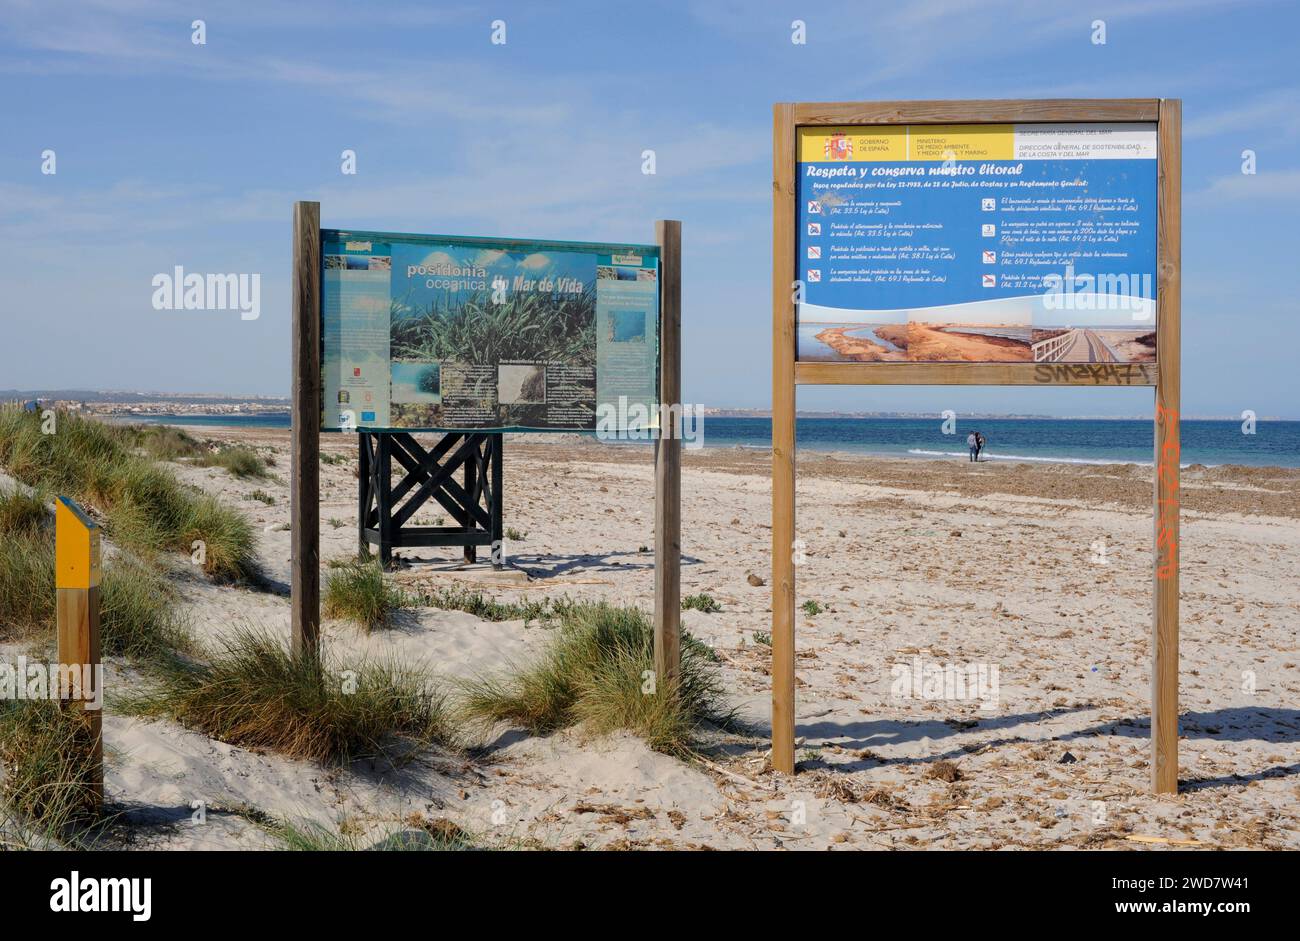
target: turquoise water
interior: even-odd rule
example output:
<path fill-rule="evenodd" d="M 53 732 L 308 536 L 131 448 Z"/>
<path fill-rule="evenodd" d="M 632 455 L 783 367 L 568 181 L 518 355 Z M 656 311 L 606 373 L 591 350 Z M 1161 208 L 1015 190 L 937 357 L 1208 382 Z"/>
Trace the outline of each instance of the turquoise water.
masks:
<path fill-rule="evenodd" d="M 943 435 L 939 417 L 931 419 L 894 419 L 800 418 L 797 425 L 797 447 L 811 451 L 837 451 L 933 459 L 966 458 L 965 435 L 974 429 L 982 432 L 988 440 L 984 458 L 994 461 L 1090 463 L 1153 463 L 1153 423 L 1149 420 L 1008 419 L 959 419 L 954 435 Z M 1183 464 L 1275 466 L 1300 467 L 1300 421 L 1259 421 L 1254 435 L 1243 434 L 1240 421 L 1182 421 L 1181 429 Z M 705 418 L 703 444 L 709 448 L 731 447 L 770 448 L 771 430 L 769 418 Z M 254 416 L 177 416 L 146 419 L 181 425 L 289 428 L 288 412 Z"/>

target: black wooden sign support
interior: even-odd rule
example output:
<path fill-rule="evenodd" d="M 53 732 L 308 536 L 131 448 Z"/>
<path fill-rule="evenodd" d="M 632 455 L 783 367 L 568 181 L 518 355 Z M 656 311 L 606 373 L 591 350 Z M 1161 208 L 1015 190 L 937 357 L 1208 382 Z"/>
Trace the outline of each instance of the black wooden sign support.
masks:
<path fill-rule="evenodd" d="M 490 433 L 447 433 L 428 451 L 408 432 L 359 432 L 359 549 L 362 556 L 369 556 L 370 546 L 377 546 L 382 565 L 390 564 L 393 548 L 422 546 L 463 546 L 465 561 L 477 561 L 477 546 L 489 546 L 494 567 L 502 568 L 502 435 Z M 431 498 L 441 505 L 457 525 L 419 526 L 410 524 L 414 516 Z M 394 486 L 392 478 L 394 461 L 406 473 Z"/>

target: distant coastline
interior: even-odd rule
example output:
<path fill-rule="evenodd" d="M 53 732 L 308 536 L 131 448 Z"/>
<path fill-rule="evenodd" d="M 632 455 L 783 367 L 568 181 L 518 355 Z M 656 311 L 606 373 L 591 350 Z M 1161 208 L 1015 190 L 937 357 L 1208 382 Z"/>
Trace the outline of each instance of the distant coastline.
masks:
<path fill-rule="evenodd" d="M 288 396 L 240 395 L 209 393 L 180 393 L 103 390 L 52 389 L 48 390 L 0 390 L 0 402 L 20 402 L 39 401 L 47 407 L 70 408 L 90 414 L 128 417 L 209 417 L 288 413 L 292 403 Z M 1063 416 L 1039 413 L 959 411 L 958 420 L 1113 421 L 1151 420 L 1151 414 Z M 935 411 L 867 410 L 799 409 L 798 418 L 870 419 L 907 419 L 928 420 L 941 418 Z M 707 418 L 771 418 L 771 408 L 703 407 L 702 412 Z M 1183 421 L 1243 421 L 1241 415 L 1183 414 Z M 1274 415 L 1259 415 L 1256 420 L 1273 422 L 1300 421 L 1300 417 L 1290 418 Z"/>
<path fill-rule="evenodd" d="M 965 459 L 964 435 L 978 428 L 990 441 L 985 457 L 988 463 L 1128 465 L 1150 466 L 1153 462 L 1152 419 L 972 418 L 961 415 L 953 434 L 943 434 L 943 424 L 934 414 L 922 417 L 803 417 L 797 428 L 799 452 L 829 455 L 927 461 Z M 1183 425 L 1182 465 L 1300 468 L 1300 421 L 1258 421 L 1255 435 L 1243 435 L 1240 421 L 1234 420 L 1186 420 Z M 104 420 L 171 424 L 183 427 L 288 432 L 291 413 L 283 410 L 256 414 L 106 415 Z M 705 449 L 767 450 L 771 441 L 771 420 L 761 416 L 708 414 L 702 424 Z M 588 439 L 593 447 L 637 447 L 637 442 L 607 445 L 582 432 L 524 434 L 539 444 Z"/>

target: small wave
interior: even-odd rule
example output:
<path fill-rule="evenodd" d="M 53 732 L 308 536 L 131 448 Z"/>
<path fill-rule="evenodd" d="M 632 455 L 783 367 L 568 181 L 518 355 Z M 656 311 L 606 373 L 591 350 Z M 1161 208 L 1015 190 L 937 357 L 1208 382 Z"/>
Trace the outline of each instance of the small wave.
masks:
<path fill-rule="evenodd" d="M 1095 465 L 1117 464 L 1133 464 L 1150 466 L 1151 462 L 1145 462 L 1118 460 L 1090 459 L 1058 457 L 1028 456 L 1000 454 L 986 451 L 981 453 L 980 460 L 998 460 L 1049 463 L 1065 463 Z M 951 452 L 933 451 L 921 449 L 909 449 L 908 453 L 928 456 L 969 457 L 969 452 Z"/>
<path fill-rule="evenodd" d="M 1092 459 L 999 454 L 991 452 L 981 452 L 980 460 L 996 460 L 1041 463 L 1061 463 L 1100 466 L 1118 464 L 1151 467 L 1154 461 L 1136 461 L 1120 459 Z M 969 458 L 969 452 L 949 452 L 919 449 L 907 449 L 909 454 L 938 457 L 954 457 Z M 1180 467 L 1185 469 L 1192 465 L 1184 462 Z M 1202 465 L 1210 467 L 1219 465 Z"/>

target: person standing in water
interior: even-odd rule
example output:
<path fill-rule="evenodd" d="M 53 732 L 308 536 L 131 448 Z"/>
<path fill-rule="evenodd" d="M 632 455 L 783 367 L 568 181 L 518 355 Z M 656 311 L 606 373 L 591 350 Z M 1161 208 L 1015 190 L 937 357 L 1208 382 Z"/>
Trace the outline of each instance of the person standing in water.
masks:
<path fill-rule="evenodd" d="M 976 433 L 972 431 L 967 437 L 966 442 L 968 446 L 969 454 L 969 461 L 976 461 L 978 452 L 978 437 Z"/>

